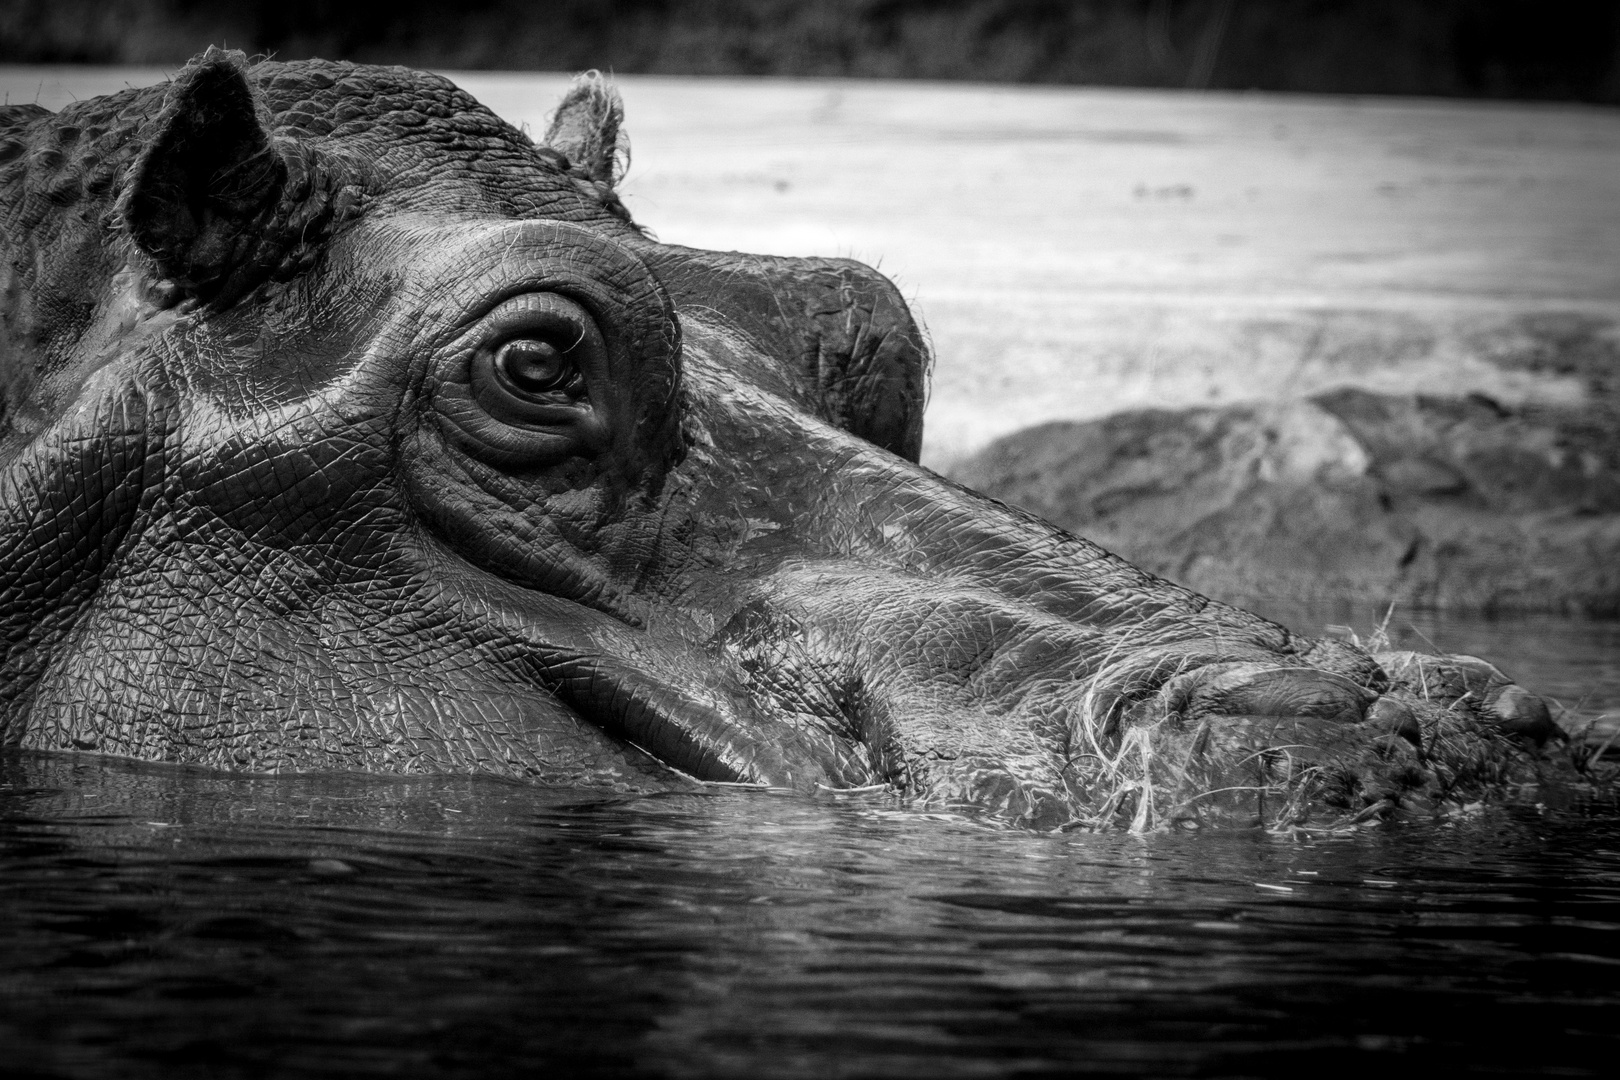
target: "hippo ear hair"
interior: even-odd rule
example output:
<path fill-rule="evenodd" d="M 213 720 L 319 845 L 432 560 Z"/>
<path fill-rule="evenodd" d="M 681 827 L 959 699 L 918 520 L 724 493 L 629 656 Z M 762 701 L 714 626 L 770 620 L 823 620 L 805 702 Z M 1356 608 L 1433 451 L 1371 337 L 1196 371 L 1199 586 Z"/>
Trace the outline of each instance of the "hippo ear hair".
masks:
<path fill-rule="evenodd" d="M 566 156 L 571 164 L 584 173 L 588 179 L 612 186 L 623 176 L 629 161 L 628 145 L 622 134 L 623 106 L 619 93 L 599 71 L 591 70 L 576 76 L 553 115 L 543 143 Z"/>

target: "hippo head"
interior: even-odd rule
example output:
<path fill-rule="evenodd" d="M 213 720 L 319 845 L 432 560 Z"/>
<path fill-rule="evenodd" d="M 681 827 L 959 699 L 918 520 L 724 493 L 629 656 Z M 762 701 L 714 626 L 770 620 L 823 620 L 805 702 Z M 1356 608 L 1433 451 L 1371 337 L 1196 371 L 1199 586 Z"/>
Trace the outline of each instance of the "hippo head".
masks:
<path fill-rule="evenodd" d="M 30 106 L 0 112 L 0 194 L 7 252 L 0 362 L 0 729 L 7 744 L 255 770 L 467 771 L 637 791 L 708 782 L 892 791 L 921 805 L 980 808 L 1019 824 L 1200 821 L 1225 807 L 1247 820 L 1361 815 L 1458 791 L 1522 758 L 1514 738 L 1551 732 L 1544 705 L 1479 660 L 1370 654 L 1350 644 L 1313 640 L 1143 573 L 1086 541 L 952 484 L 917 465 L 928 352 L 895 288 L 860 263 L 700 252 L 656 243 L 632 224 L 612 190 L 618 99 L 592 78 L 577 83 L 540 146 L 440 78 L 402 70 L 316 62 L 248 65 L 239 55 L 210 51 L 165 86 L 86 101 L 54 115 Z"/>

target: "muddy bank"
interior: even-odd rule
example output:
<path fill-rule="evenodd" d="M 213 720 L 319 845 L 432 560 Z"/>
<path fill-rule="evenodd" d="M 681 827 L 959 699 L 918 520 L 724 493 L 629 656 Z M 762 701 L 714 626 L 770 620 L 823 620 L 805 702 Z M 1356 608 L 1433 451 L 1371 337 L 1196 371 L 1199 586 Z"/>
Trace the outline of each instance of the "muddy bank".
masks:
<path fill-rule="evenodd" d="M 1355 601 L 1501 612 L 1547 611 L 1612 617 L 1620 614 L 1620 337 L 1613 322 L 1566 320 L 1544 326 L 1539 349 L 1496 355 L 1494 363 L 1533 379 L 1561 380 L 1580 389 L 1574 401 L 1506 403 L 1484 393 L 1396 394 L 1346 387 L 1294 399 L 1177 410 L 1137 409 L 1090 421 L 1042 424 L 1003 438 L 951 470 L 957 480 L 1045 516 L 1154 571 L 1228 600 Z"/>

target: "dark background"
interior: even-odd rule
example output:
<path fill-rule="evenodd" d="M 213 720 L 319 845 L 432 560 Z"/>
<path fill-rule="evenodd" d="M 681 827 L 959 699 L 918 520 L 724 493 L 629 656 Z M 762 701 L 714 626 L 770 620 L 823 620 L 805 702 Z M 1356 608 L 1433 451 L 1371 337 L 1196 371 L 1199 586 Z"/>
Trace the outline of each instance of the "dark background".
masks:
<path fill-rule="evenodd" d="M 1620 3 L 1597 0 L 612 0 L 254 0 L 226 5 L 190 0 L 0 0 L 0 62 L 175 64 L 213 42 L 285 59 L 312 56 L 454 68 L 564 70 L 597 67 L 625 73 L 835 75 L 1142 86 L 1464 96 L 1620 103 Z"/>

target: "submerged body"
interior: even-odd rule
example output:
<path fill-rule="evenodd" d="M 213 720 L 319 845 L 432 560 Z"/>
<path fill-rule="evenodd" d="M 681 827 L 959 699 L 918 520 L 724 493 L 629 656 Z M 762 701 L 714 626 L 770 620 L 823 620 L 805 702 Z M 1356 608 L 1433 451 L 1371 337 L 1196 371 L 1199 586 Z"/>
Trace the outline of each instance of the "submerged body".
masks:
<path fill-rule="evenodd" d="M 702 252 L 655 243 L 631 223 L 612 191 L 618 102 L 588 79 L 566 98 L 543 146 L 502 122 L 443 79 L 409 71 L 317 62 L 254 65 L 213 51 L 164 87 L 130 91 L 49 113 L 27 105 L 0 110 L 0 197 L 7 275 L 0 343 L 0 726 L 7 744 L 257 770 L 485 771 L 543 782 L 650 789 L 702 780 L 838 789 L 884 786 L 926 805 L 977 808 L 1018 824 L 1343 821 L 1477 794 L 1535 769 L 1535 747 L 1558 733 L 1543 704 L 1482 660 L 1386 653 L 1308 638 L 1140 571 L 1086 541 L 944 480 L 916 464 L 928 357 L 893 286 L 860 263 Z"/>

